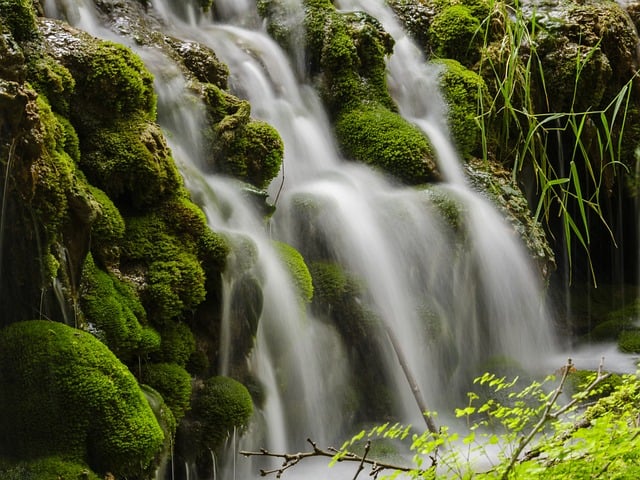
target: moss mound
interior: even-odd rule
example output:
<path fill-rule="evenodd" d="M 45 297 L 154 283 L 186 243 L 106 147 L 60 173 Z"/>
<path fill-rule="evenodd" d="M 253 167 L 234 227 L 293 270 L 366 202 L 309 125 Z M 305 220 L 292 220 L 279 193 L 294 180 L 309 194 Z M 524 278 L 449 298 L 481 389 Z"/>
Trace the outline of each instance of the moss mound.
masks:
<path fill-rule="evenodd" d="M 482 157 L 480 131 L 477 118 L 481 101 L 488 102 L 486 86 L 481 76 L 463 66 L 456 60 L 447 59 L 435 61 L 443 67 L 439 76 L 440 85 L 449 107 L 448 116 L 449 127 L 455 144 L 459 152 L 465 157 L 471 155 Z"/>
<path fill-rule="evenodd" d="M 310 303 L 313 297 L 313 285 L 311 275 L 303 257 L 295 248 L 285 243 L 277 242 L 275 244 L 278 254 L 288 269 L 292 277 L 293 283 L 300 295 L 301 299 L 304 303 Z"/>
<path fill-rule="evenodd" d="M 61 457 L 46 457 L 29 461 L 11 462 L 7 462 L 0 460 L 0 475 L 3 480 L 49 480 L 53 479 L 70 480 L 102 480 L 102 478 L 90 470 L 86 465 L 66 460 Z"/>
<path fill-rule="evenodd" d="M 142 381 L 160 393 L 164 401 L 171 410 L 176 422 L 180 422 L 189 408 L 191 397 L 191 376 L 186 370 L 178 365 L 171 363 L 157 363 L 146 365 L 142 372 Z"/>
<path fill-rule="evenodd" d="M 465 66 L 473 65 L 480 57 L 480 48 L 484 39 L 480 30 L 480 20 L 474 16 L 469 8 L 463 5 L 452 5 L 444 9 L 435 16 L 430 26 L 429 37 L 434 54 L 441 58 L 455 59 Z"/>
<path fill-rule="evenodd" d="M 208 379 L 194 397 L 192 405 L 193 416 L 202 424 L 201 439 L 202 443 L 211 449 L 217 448 L 235 428 L 241 430 L 247 426 L 253 412 L 253 406 L 250 394 L 244 385 L 229 377 L 216 376 Z"/>
<path fill-rule="evenodd" d="M 408 184 L 420 184 L 437 179 L 436 168 L 431 147 L 426 138 L 420 131 L 397 114 L 383 107 L 374 105 L 363 105 L 362 107 L 348 111 L 339 118 L 336 124 L 336 133 L 342 149 L 348 157 L 371 165 L 389 173 Z"/>
<path fill-rule="evenodd" d="M 28 460 L 45 456 L 61 455 L 89 465 L 92 470 L 102 473 L 109 472 L 124 477 L 141 475 L 150 468 L 164 441 L 162 430 L 131 373 L 103 344 L 89 334 L 56 322 L 38 320 L 14 323 L 0 332 L 0 410 L 4 413 L 0 418 L 0 431 L 13 433 L 0 437 L 0 455 L 18 460 Z"/>

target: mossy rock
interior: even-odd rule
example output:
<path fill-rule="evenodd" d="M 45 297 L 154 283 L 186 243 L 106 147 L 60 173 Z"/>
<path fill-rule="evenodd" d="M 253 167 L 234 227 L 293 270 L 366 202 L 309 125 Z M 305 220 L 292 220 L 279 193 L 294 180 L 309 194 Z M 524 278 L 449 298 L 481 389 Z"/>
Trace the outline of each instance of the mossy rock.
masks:
<path fill-rule="evenodd" d="M 191 356 L 195 352 L 196 342 L 193 333 L 186 323 L 179 321 L 171 321 L 163 325 L 160 330 L 161 340 L 159 351 L 153 355 L 154 360 L 160 362 L 177 364 L 182 367 L 186 366 Z"/>
<path fill-rule="evenodd" d="M 305 5 L 305 25 L 307 33 L 306 49 L 308 65 L 311 75 L 318 80 L 319 90 L 327 107 L 331 118 L 336 118 L 343 110 L 355 108 L 364 102 L 378 104 L 390 109 L 396 109 L 386 87 L 386 67 L 385 58 L 392 53 L 394 41 L 377 20 L 364 12 L 338 12 L 331 2 L 306 0 Z"/>
<path fill-rule="evenodd" d="M 442 66 L 439 76 L 439 84 L 448 105 L 448 122 L 450 131 L 459 153 L 464 157 L 472 155 L 482 158 L 480 130 L 477 119 L 480 106 L 484 102 L 485 106 L 489 101 L 487 88 L 481 76 L 461 65 L 458 61 L 450 59 L 435 60 L 434 64 Z"/>
<path fill-rule="evenodd" d="M 569 393 L 575 394 L 581 391 L 585 388 L 596 378 L 597 372 L 590 370 L 575 370 L 568 374 L 567 382 Z M 591 398 L 600 398 L 605 397 L 613 393 L 615 389 L 621 385 L 622 380 L 619 374 L 611 374 L 608 378 L 602 381 L 594 391 Z"/>
<path fill-rule="evenodd" d="M 284 154 L 284 145 L 277 131 L 267 123 L 255 120 L 251 120 L 235 133 L 233 139 L 225 150 L 226 155 L 222 156 L 217 163 L 217 172 L 227 174 L 260 188 L 266 188 L 279 171 Z"/>
<path fill-rule="evenodd" d="M 146 320 L 146 313 L 139 300 L 132 286 L 125 283 L 112 275 L 98 268 L 95 264 L 92 257 L 88 255 L 83 270 L 80 304 L 87 324 L 87 329 L 103 342 L 124 362 L 130 361 L 135 354 L 144 354 L 142 340 L 142 325 Z"/>
<path fill-rule="evenodd" d="M 253 413 L 253 406 L 251 397 L 246 387 L 237 381 L 228 377 L 218 376 L 210 378 L 204 382 L 201 389 L 196 392 L 192 402 L 192 415 L 202 426 L 200 442 L 208 449 L 215 450 L 234 431 L 241 431 L 246 428 Z"/>
<path fill-rule="evenodd" d="M 150 474 L 153 468 L 153 463 L 163 444 L 164 438 L 161 428 L 131 373 L 106 346 L 89 334 L 56 322 L 38 320 L 14 323 L 0 332 L 0 410 L 5 413 L 0 417 L 0 431 L 13 433 L 0 437 L 0 456 L 23 460 L 59 455 L 78 463 L 87 464 L 92 470 L 101 474 L 109 472 L 122 477 L 138 478 Z"/>
<path fill-rule="evenodd" d="M 424 134 L 397 114 L 383 107 L 374 105 L 363 105 L 362 107 L 349 111 L 340 116 L 336 124 L 336 132 L 340 146 L 347 157 L 370 165 L 390 174 L 407 184 L 420 184 L 439 179 L 432 148 Z"/>
<path fill-rule="evenodd" d="M 112 123 L 109 127 L 96 129 L 82 139 L 81 144 L 82 155 L 80 165 L 91 183 L 105 192 L 119 208 L 130 206 L 140 210 L 156 205 L 162 200 L 168 198 L 182 187 L 182 180 L 160 128 L 156 124 L 141 122 L 134 120 L 124 120 Z"/>
<path fill-rule="evenodd" d="M 3 24 L 7 26 L 15 40 L 19 42 L 23 42 L 36 39 L 39 33 L 37 28 L 36 19 L 34 8 L 31 0 L 0 0 L 0 15 Z"/>
<path fill-rule="evenodd" d="M 141 380 L 161 394 L 164 401 L 171 410 L 177 424 L 183 418 L 190 406 L 191 396 L 191 376 L 184 368 L 179 365 L 172 363 L 150 363 L 143 366 Z"/>
<path fill-rule="evenodd" d="M 93 186 L 89 186 L 90 193 L 99 206 L 99 213 L 91 225 L 91 236 L 92 240 L 91 249 L 96 260 L 102 265 L 114 265 L 118 263 L 120 255 L 119 244 L 123 237 L 125 232 L 125 223 L 118 209 L 107 195 L 101 190 Z"/>
<path fill-rule="evenodd" d="M 81 463 L 68 460 L 61 456 L 53 456 L 49 457 L 38 458 L 28 461 L 19 461 L 17 462 L 0 459 L 0 477 L 4 480 L 50 480 L 54 479 L 71 480 L 102 480 L 102 477 L 93 472 L 89 467 Z"/>
<path fill-rule="evenodd" d="M 310 303 L 313 297 L 313 282 L 308 268 L 302 255 L 292 246 L 282 242 L 275 242 L 276 250 L 284 264 L 285 264 L 291 276 L 294 285 L 298 293 L 303 304 Z"/>
<path fill-rule="evenodd" d="M 480 20 L 474 16 L 469 8 L 463 5 L 453 5 L 444 9 L 435 16 L 430 26 L 429 37 L 433 52 L 437 57 L 454 59 L 466 66 L 470 66 L 476 63 L 480 58 L 480 48 L 484 39 L 480 27 Z"/>
<path fill-rule="evenodd" d="M 70 104 L 71 98 L 75 89 L 75 80 L 68 69 L 54 59 L 50 55 L 44 54 L 30 59 L 28 66 L 28 79 L 32 86 L 40 93 L 46 96 L 55 112 L 67 116 L 70 111 Z"/>

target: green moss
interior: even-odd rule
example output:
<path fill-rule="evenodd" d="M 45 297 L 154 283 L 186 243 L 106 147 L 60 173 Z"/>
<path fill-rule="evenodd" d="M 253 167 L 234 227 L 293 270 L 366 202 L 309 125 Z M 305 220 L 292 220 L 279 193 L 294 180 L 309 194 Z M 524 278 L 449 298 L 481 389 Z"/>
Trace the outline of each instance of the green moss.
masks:
<path fill-rule="evenodd" d="M 38 32 L 32 0 L 0 0 L 0 16 L 3 22 L 9 29 L 16 41 L 21 42 L 32 40 L 38 36 Z"/>
<path fill-rule="evenodd" d="M 169 319 L 180 317 L 188 311 L 192 311 L 204 300 L 206 293 L 204 286 L 205 274 L 196 256 L 187 252 L 179 251 L 172 260 L 157 260 L 150 265 L 147 276 L 148 284 L 147 290 L 154 313 L 154 321 L 161 323 Z"/>
<path fill-rule="evenodd" d="M 69 103 L 72 95 L 75 89 L 75 81 L 68 69 L 47 54 L 42 56 L 35 57 L 28 63 L 28 80 L 38 92 L 46 96 L 55 112 L 67 116 L 69 113 Z"/>
<path fill-rule="evenodd" d="M 101 190 L 90 185 L 88 187 L 92 196 L 99 205 L 99 213 L 91 225 L 91 250 L 97 262 L 103 265 L 115 264 L 119 259 L 119 251 L 118 244 L 124 235 L 125 229 L 125 223 L 119 211 L 108 196 Z"/>
<path fill-rule="evenodd" d="M 172 411 L 175 421 L 179 423 L 189 408 L 191 397 L 191 377 L 187 371 L 180 366 L 173 363 L 152 363 L 145 365 L 142 371 L 142 381 L 147 384 L 160 393 L 166 404 Z"/>
<path fill-rule="evenodd" d="M 464 156 L 473 155 L 482 158 L 480 133 L 481 134 L 477 119 L 480 105 L 489 103 L 487 88 L 481 76 L 462 66 L 457 60 L 446 59 L 434 62 L 443 66 L 439 78 L 440 87 L 449 106 L 448 115 L 448 121 L 452 137 L 459 152 Z"/>
<path fill-rule="evenodd" d="M 384 30 L 379 22 L 369 15 L 362 12 L 338 13 L 331 2 L 317 1 L 305 1 L 306 10 L 305 23 L 307 34 L 307 58 L 311 74 L 317 77 L 320 82 L 320 91 L 329 111 L 330 117 L 335 118 L 342 110 L 354 108 L 364 102 L 373 102 L 394 110 L 395 106 L 386 88 L 385 57 L 391 53 L 393 46 L 393 40 Z"/>
<path fill-rule="evenodd" d="M 86 62 L 81 71 L 73 73 L 76 80 L 76 89 L 78 96 L 82 97 L 83 106 L 87 103 L 91 104 L 93 108 L 99 108 L 102 117 L 106 119 L 113 118 L 123 118 L 135 115 L 142 114 L 144 118 L 151 120 L 155 119 L 156 111 L 156 97 L 153 87 L 153 77 L 146 68 L 140 58 L 125 46 L 108 41 L 98 41 L 87 53 Z"/>
<path fill-rule="evenodd" d="M 118 476 L 134 478 L 149 473 L 154 459 L 164 441 L 163 434 L 149 406 L 131 373 L 102 343 L 89 334 L 57 322 L 43 321 L 26 321 L 13 324 L 0 332 L 0 410 L 4 413 L 0 418 L 0 431 L 12 433 L 0 437 L 0 456 L 23 460 L 59 455 L 76 462 L 88 464 L 93 471 L 103 474 L 108 471 Z"/>
<path fill-rule="evenodd" d="M 584 390 L 596 377 L 596 372 L 589 370 L 576 370 L 570 373 L 569 373 L 567 382 L 570 393 L 576 393 Z M 611 374 L 608 378 L 603 381 L 596 389 L 593 396 L 596 398 L 606 397 L 613 393 L 615 389 L 621 385 L 622 380 L 619 374 Z"/>
<path fill-rule="evenodd" d="M 132 287 L 97 267 L 93 261 L 92 257 L 88 256 L 85 262 L 82 278 L 82 287 L 80 303 L 82 310 L 89 325 L 88 329 L 93 332 L 101 340 L 123 361 L 129 361 L 135 353 L 139 353 L 141 348 L 142 332 L 141 322 L 145 321 L 146 314 L 135 294 Z"/>
<path fill-rule="evenodd" d="M 382 170 L 409 184 L 419 184 L 434 180 L 438 177 L 432 149 L 426 137 L 414 126 L 410 124 L 399 115 L 383 107 L 372 105 L 366 105 L 347 112 L 340 117 L 336 124 L 336 132 L 341 148 L 349 158 L 369 164 Z"/>
<path fill-rule="evenodd" d="M 279 172 L 284 153 L 284 145 L 277 131 L 271 126 L 264 122 L 252 120 L 245 125 L 241 131 L 237 133 L 229 148 L 229 153 L 222 167 L 222 173 L 226 173 L 252 184 L 259 188 L 265 188 Z"/>
<path fill-rule="evenodd" d="M 480 50 L 483 40 L 480 30 L 480 21 L 472 13 L 470 9 L 463 5 L 454 5 L 444 9 L 436 15 L 431 24 L 429 31 L 429 38 L 435 55 L 442 58 L 448 58 L 457 60 L 465 66 L 473 65 L 480 57 Z"/>
<path fill-rule="evenodd" d="M 90 470 L 86 465 L 65 459 L 62 457 L 54 456 L 35 459 L 30 461 L 22 461 L 16 462 L 0 460 L 0 477 L 4 480 L 50 480 L 54 479 L 67 480 L 102 480 L 102 478 Z"/>
<path fill-rule="evenodd" d="M 289 271 L 295 287 L 300 296 L 303 303 L 310 303 L 313 297 L 313 285 L 310 273 L 303 257 L 294 247 L 282 242 L 275 242 L 276 249 L 281 259 L 284 263 Z"/>
<path fill-rule="evenodd" d="M 169 322 L 160 330 L 161 340 L 160 349 L 154 357 L 158 362 L 173 363 L 182 367 L 186 366 L 191 356 L 195 351 L 195 341 L 194 336 L 188 325 L 182 322 Z"/>
<path fill-rule="evenodd" d="M 161 131 L 157 125 L 133 120 L 122 120 L 114 123 L 108 127 L 96 129 L 82 140 L 82 156 L 80 165 L 90 182 L 105 192 L 119 207 L 131 205 L 134 209 L 142 209 L 156 205 L 177 191 L 182 185 L 182 180 Z"/>
<path fill-rule="evenodd" d="M 215 450 L 235 429 L 242 431 L 247 425 L 253 413 L 253 407 L 251 397 L 246 387 L 237 381 L 227 377 L 218 376 L 206 380 L 201 390 L 196 393 L 192 403 L 192 411 L 194 418 L 202 422 L 201 443 L 210 449 Z"/>

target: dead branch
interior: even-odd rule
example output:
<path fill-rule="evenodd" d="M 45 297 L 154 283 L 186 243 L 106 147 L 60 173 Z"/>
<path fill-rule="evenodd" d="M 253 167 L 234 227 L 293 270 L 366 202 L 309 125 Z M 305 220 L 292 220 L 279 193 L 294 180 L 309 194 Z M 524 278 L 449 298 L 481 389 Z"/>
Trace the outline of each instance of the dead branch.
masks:
<path fill-rule="evenodd" d="M 280 458 L 284 461 L 280 467 L 268 470 L 261 469 L 260 473 L 262 477 L 275 474 L 275 478 L 281 478 L 282 474 L 288 469 L 296 465 L 302 460 L 313 457 L 325 457 L 332 458 L 336 456 L 340 451 L 332 447 L 325 449 L 321 449 L 310 439 L 306 440 L 312 447 L 312 451 L 301 452 L 293 454 L 271 452 L 265 449 L 256 452 L 248 451 L 241 451 L 240 454 L 246 457 L 257 456 L 276 458 Z M 354 462 L 359 464 L 358 469 L 354 477 L 355 480 L 364 468 L 366 464 L 371 467 L 370 475 L 375 478 L 381 471 L 388 470 L 406 472 L 413 471 L 415 468 L 386 463 L 367 458 L 370 448 L 370 442 L 367 442 L 364 454 L 360 456 L 352 452 L 346 452 L 336 460 L 339 462 Z"/>

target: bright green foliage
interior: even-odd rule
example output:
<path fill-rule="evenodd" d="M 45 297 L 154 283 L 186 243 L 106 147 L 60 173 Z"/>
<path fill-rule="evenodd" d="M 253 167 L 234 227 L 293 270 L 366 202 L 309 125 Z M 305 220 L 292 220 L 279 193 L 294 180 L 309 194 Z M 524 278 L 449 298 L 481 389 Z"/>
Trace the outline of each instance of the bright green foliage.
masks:
<path fill-rule="evenodd" d="M 102 478 L 93 472 L 85 465 L 75 462 L 67 460 L 62 457 L 53 456 L 40 458 L 29 461 L 7 462 L 0 459 L 0 477 L 4 480 L 82 480 L 102 480 Z"/>
<path fill-rule="evenodd" d="M 311 275 L 303 257 L 294 247 L 282 242 L 276 242 L 275 247 L 280 257 L 290 272 L 294 284 L 304 304 L 311 302 L 313 295 L 313 287 Z"/>
<path fill-rule="evenodd" d="M 0 410 L 4 413 L 0 418 L 0 431 L 12 433 L 0 437 L 0 456 L 24 460 L 56 455 L 61 455 L 76 462 L 88 464 L 93 471 L 103 474 L 108 471 L 118 476 L 137 477 L 150 467 L 164 440 L 163 434 L 136 381 L 129 371 L 106 346 L 89 334 L 57 322 L 43 321 L 26 321 L 13 324 L 0 332 Z"/>
<path fill-rule="evenodd" d="M 145 365 L 142 371 L 142 382 L 150 386 L 161 394 L 166 404 L 172 411 L 175 421 L 179 423 L 189 408 L 191 397 L 191 376 L 185 369 L 174 363 L 152 363 Z"/>
<path fill-rule="evenodd" d="M 562 401 L 560 395 L 574 367 L 570 362 L 560 370 L 559 382 L 554 376 L 523 386 L 516 379 L 511 381 L 487 373 L 475 380 L 495 393 L 483 403 L 476 394 L 470 392 L 467 407 L 455 409 L 455 417 L 465 421 L 468 434 L 464 435 L 462 425 L 456 428 L 457 432 L 443 425 L 438 433 L 427 432 L 410 435 L 409 427 L 387 424 L 361 432 L 345 443 L 334 457 L 334 461 L 348 461 L 374 464 L 395 472 L 387 478 L 394 478 L 401 472 L 406 472 L 411 478 L 430 479 L 535 479 L 598 478 L 633 479 L 640 473 L 640 427 L 636 421 L 640 412 L 640 381 L 637 375 L 624 375 L 609 383 L 608 376 L 600 371 L 586 376 L 587 382 L 578 387 L 571 399 Z M 364 459 L 352 453 L 354 445 L 377 438 L 412 439 L 410 448 L 415 454 L 413 467 L 391 464 L 368 456 Z M 481 468 L 474 462 L 481 458 Z M 593 405 L 585 409 L 584 403 Z"/>
<path fill-rule="evenodd" d="M 97 337 L 101 340 L 124 362 L 130 361 L 134 353 L 141 353 L 142 328 L 141 324 L 146 320 L 146 314 L 135 293 L 132 286 L 127 284 L 97 267 L 89 254 L 85 262 L 82 279 L 81 307 L 90 331 L 95 331 Z"/>
<path fill-rule="evenodd" d="M 400 116 L 381 106 L 369 105 L 364 105 L 359 108 L 351 110 L 341 115 L 336 124 L 336 133 L 343 150 L 348 157 L 371 165 L 389 173 L 409 184 L 421 184 L 435 179 L 435 164 L 431 147 L 426 138 L 416 127 L 410 124 Z"/>
<path fill-rule="evenodd" d="M 437 57 L 454 59 L 466 66 L 472 66 L 480 57 L 480 49 L 483 39 L 480 33 L 480 20 L 472 15 L 471 11 L 464 5 L 452 5 L 439 12 L 434 18 L 429 31 L 429 36 L 434 53 Z"/>
<path fill-rule="evenodd" d="M 33 5 L 31 0 L 0 0 L 0 16 L 4 24 L 8 27 L 16 41 L 23 42 L 35 39 L 38 35 Z"/>
<path fill-rule="evenodd" d="M 448 104 L 448 121 L 451 134 L 459 153 L 464 156 L 472 155 L 481 156 L 481 134 L 477 119 L 478 108 L 482 103 L 482 98 L 486 104 L 488 92 L 481 76 L 464 67 L 456 60 L 445 59 L 434 62 L 443 66 L 439 79 L 440 87 Z"/>
<path fill-rule="evenodd" d="M 196 393 L 192 403 L 192 413 L 195 419 L 203 423 L 200 441 L 210 449 L 214 449 L 220 445 L 235 428 L 241 430 L 247 426 L 253 412 L 253 406 L 250 394 L 244 385 L 230 378 L 219 376 L 206 379 L 203 388 Z"/>

